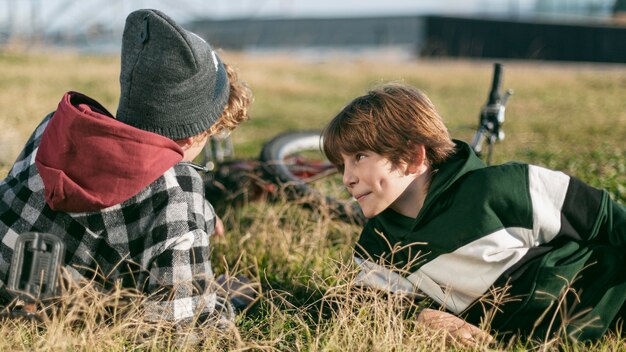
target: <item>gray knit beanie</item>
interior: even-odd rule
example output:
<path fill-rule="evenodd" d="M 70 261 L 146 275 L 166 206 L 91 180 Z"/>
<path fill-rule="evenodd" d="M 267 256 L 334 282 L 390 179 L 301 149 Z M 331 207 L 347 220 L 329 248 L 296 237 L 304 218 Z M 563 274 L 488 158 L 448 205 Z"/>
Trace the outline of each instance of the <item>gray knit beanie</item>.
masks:
<path fill-rule="evenodd" d="M 122 42 L 120 86 L 121 92 L 117 115 L 117 119 L 135 127 L 174 139 L 180 139 L 197 135 L 212 126 L 223 111 L 229 97 L 229 84 L 225 69 L 217 54 L 208 43 L 193 33 L 182 28 L 166 15 L 156 10 L 138 10 L 127 16 Z"/>

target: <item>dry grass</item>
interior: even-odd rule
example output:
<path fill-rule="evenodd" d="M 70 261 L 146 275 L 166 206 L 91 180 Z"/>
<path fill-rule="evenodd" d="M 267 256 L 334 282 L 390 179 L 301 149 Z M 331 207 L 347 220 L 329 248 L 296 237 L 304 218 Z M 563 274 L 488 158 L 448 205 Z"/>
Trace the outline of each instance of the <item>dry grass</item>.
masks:
<path fill-rule="evenodd" d="M 233 274 L 242 273 L 262 283 L 261 296 L 254 306 L 245 314 L 239 316 L 235 327 L 221 330 L 211 326 L 193 327 L 143 321 L 142 303 L 146 298 L 118 287 L 104 293 L 90 285 L 75 285 L 48 320 L 40 323 L 12 319 L 0 322 L 0 330 L 5 338 L 0 341 L 0 350 L 119 351 L 133 350 L 224 351 L 390 351 L 509 350 L 574 351 L 578 350 L 619 351 L 626 347 L 624 340 L 611 335 L 594 346 L 574 346 L 557 337 L 539 337 L 537 341 L 504 340 L 493 344 L 481 343 L 472 347 L 451 341 L 443 331 L 429 330 L 417 323 L 415 312 L 420 304 L 405 296 L 395 295 L 388 296 L 375 291 L 359 288 L 355 284 L 356 268 L 349 262 L 350 244 L 357 227 L 331 221 L 324 212 L 311 212 L 280 202 L 276 204 L 256 204 L 240 209 L 231 209 L 224 219 L 230 229 L 226 238 L 216 242 L 214 263 L 217 270 Z"/>
<path fill-rule="evenodd" d="M 447 343 L 443 333 L 424 330 L 406 310 L 413 304 L 405 298 L 354 290 L 354 271 L 349 259 L 359 227 L 331 220 L 324 208 L 307 211 L 286 202 L 273 203 L 257 202 L 239 208 L 225 207 L 219 210 L 227 229 L 226 238 L 214 240 L 213 263 L 216 273 L 245 274 L 262 284 L 261 298 L 251 310 L 237 319 L 237 330 L 222 331 L 207 326 L 196 330 L 147 323 L 141 319 L 141 299 L 121 288 L 105 294 L 90 287 L 78 287 L 49 321 L 42 323 L 7 320 L 0 323 L 0 350 L 86 350 L 111 351 L 146 350 L 373 351 L 425 351 L 464 348 Z M 626 131 L 626 110 L 623 106 L 623 93 L 626 88 L 626 66 L 575 66 L 506 62 L 504 86 L 516 89 L 507 111 L 507 140 L 496 148 L 495 161 L 515 159 L 565 170 L 597 186 L 607 187 L 613 196 L 622 202 L 626 200 L 626 153 L 622 144 Z M 479 107 L 484 103 L 491 75 L 491 62 L 443 61 L 384 62 L 371 60 L 298 61 L 291 58 L 253 57 L 225 52 L 226 60 L 235 64 L 254 90 L 256 98 L 251 120 L 233 134 L 240 157 L 255 157 L 264 141 L 284 130 L 319 128 L 349 100 L 375 84 L 391 80 L 402 80 L 420 87 L 431 97 L 457 136 L 467 139 L 466 127 L 476 124 Z M 6 173 L 35 125 L 54 108 L 65 91 L 76 90 L 93 97 L 115 113 L 118 93 L 119 60 L 115 57 L 83 57 L 71 55 L 25 55 L 13 52 L 0 52 L 0 172 Z M 563 345 L 561 340 L 543 339 L 526 343 L 503 341 L 495 345 L 479 345 L 475 350 L 625 350 L 626 344 L 622 339 L 611 335 L 594 346 Z M 202 344 L 192 341 L 195 334 Z"/>

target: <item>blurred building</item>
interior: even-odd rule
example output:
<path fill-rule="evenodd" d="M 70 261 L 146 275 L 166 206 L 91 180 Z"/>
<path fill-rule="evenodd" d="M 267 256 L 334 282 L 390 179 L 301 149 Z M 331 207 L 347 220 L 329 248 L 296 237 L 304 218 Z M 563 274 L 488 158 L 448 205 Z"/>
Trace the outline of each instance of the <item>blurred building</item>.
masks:
<path fill-rule="evenodd" d="M 227 49 L 258 52 L 271 51 L 305 52 L 312 55 L 341 51 L 359 55 L 366 51 L 396 51 L 410 57 L 427 56 L 477 57 L 606 62 L 626 62 L 623 45 L 626 40 L 625 0 L 442 0 L 436 3 L 440 12 L 429 13 L 425 3 L 405 0 L 394 2 L 396 6 L 401 3 L 411 7 L 413 11 L 403 11 L 398 7 L 395 14 L 386 13 L 335 13 L 325 16 L 301 11 L 317 4 L 306 0 L 280 0 L 271 15 L 262 11 L 263 5 L 272 1 L 240 1 L 163 0 L 149 3 L 161 9 L 217 46 Z M 17 39 L 33 45 L 72 49 L 84 52 L 118 52 L 124 18 L 132 9 L 148 6 L 144 1 L 124 0 L 0 0 L 0 22 L 0 45 Z M 217 16 L 220 10 L 249 3 L 250 11 L 230 12 L 228 16 Z M 360 0 L 359 10 L 370 5 L 382 6 L 379 1 Z M 446 4 L 464 5 L 464 11 L 441 5 Z M 331 13 L 327 2 L 319 2 L 318 6 L 326 6 L 323 13 Z M 346 12 L 345 2 L 357 0 L 338 2 Z"/>
<path fill-rule="evenodd" d="M 613 6 L 617 0 L 535 0 L 534 12 L 538 15 L 544 17 L 549 17 L 557 19 L 578 17 L 583 18 L 602 18 L 611 17 Z"/>
<path fill-rule="evenodd" d="M 612 10 L 612 15 L 615 21 L 623 25 L 626 25 L 626 0 L 616 0 L 614 6 Z"/>
<path fill-rule="evenodd" d="M 435 56 L 545 60 L 591 62 L 626 63 L 626 26 L 620 25 L 614 22 L 560 21 L 534 20 L 516 21 L 497 19 L 486 19 L 433 16 L 425 18 L 425 36 L 419 54 L 423 56 Z"/>

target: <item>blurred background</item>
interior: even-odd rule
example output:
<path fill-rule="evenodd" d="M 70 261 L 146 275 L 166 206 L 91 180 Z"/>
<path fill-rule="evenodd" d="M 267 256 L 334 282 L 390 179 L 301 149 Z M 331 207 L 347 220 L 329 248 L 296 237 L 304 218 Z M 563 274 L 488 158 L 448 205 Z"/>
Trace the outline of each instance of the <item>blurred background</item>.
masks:
<path fill-rule="evenodd" d="M 42 49 L 69 50 L 81 53 L 117 53 L 126 15 L 135 9 L 144 8 L 160 9 L 188 28 L 207 39 L 216 47 L 250 53 L 289 52 L 314 59 L 335 53 L 360 56 L 383 51 L 387 54 L 409 59 L 417 57 L 471 57 L 626 63 L 626 0 L 443 0 L 437 1 L 381 0 L 216 0 L 212 1 L 190 0 L 80 0 L 0 0 L 0 48 Z"/>

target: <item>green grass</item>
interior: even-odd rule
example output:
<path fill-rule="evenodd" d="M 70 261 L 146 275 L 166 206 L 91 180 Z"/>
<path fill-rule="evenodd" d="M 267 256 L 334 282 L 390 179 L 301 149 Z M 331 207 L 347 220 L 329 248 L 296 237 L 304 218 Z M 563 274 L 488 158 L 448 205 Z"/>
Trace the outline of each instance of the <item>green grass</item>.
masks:
<path fill-rule="evenodd" d="M 351 247 L 360 232 L 358 227 L 331 220 L 324 209 L 308 211 L 288 203 L 253 202 L 240 208 L 224 207 L 220 211 L 227 229 L 226 237 L 214 239 L 214 271 L 246 274 L 262 285 L 262 297 L 250 313 L 239 317 L 236 330 L 218 331 L 207 328 L 202 330 L 206 344 L 199 346 L 177 341 L 189 330 L 166 326 L 154 327 L 136 320 L 134 311 L 99 323 L 80 321 L 70 306 L 56 319 L 44 324 L 26 323 L 12 320 L 0 322 L 3 339 L 0 343 L 0 350 L 167 350 L 177 348 L 181 350 L 271 350 L 340 351 L 363 350 L 381 351 L 446 350 L 443 334 L 427 331 L 400 309 L 406 302 L 369 293 L 354 295 L 347 289 L 355 273 L 350 262 Z M 515 91 L 507 109 L 506 140 L 495 149 L 494 162 L 517 160 L 562 170 L 598 187 L 605 188 L 621 203 L 626 203 L 626 110 L 623 103 L 626 86 L 626 66 L 612 66 L 517 62 L 505 62 L 504 86 Z M 278 133 L 287 130 L 320 128 L 351 99 L 377 84 L 398 79 L 415 85 L 430 96 L 456 137 L 469 140 L 480 108 L 484 104 L 491 78 L 492 63 L 484 61 L 417 60 L 409 62 L 351 61 L 334 60 L 311 62 L 285 57 L 253 57 L 224 52 L 225 60 L 237 66 L 255 93 L 252 118 L 233 133 L 238 157 L 256 158 L 263 143 Z M 29 55 L 13 52 L 0 52 L 0 172 L 6 173 L 34 127 L 46 114 L 54 110 L 64 91 L 75 90 L 93 97 L 114 113 L 118 96 L 119 59 L 115 57 L 87 57 L 71 55 Z M 490 348 L 513 350 L 558 350 L 559 340 L 496 345 Z M 624 350 L 624 340 L 609 335 L 590 350 Z M 107 300 L 91 292 L 86 299 L 88 310 Z M 563 346 L 567 350 L 582 350 L 582 346 Z"/>

